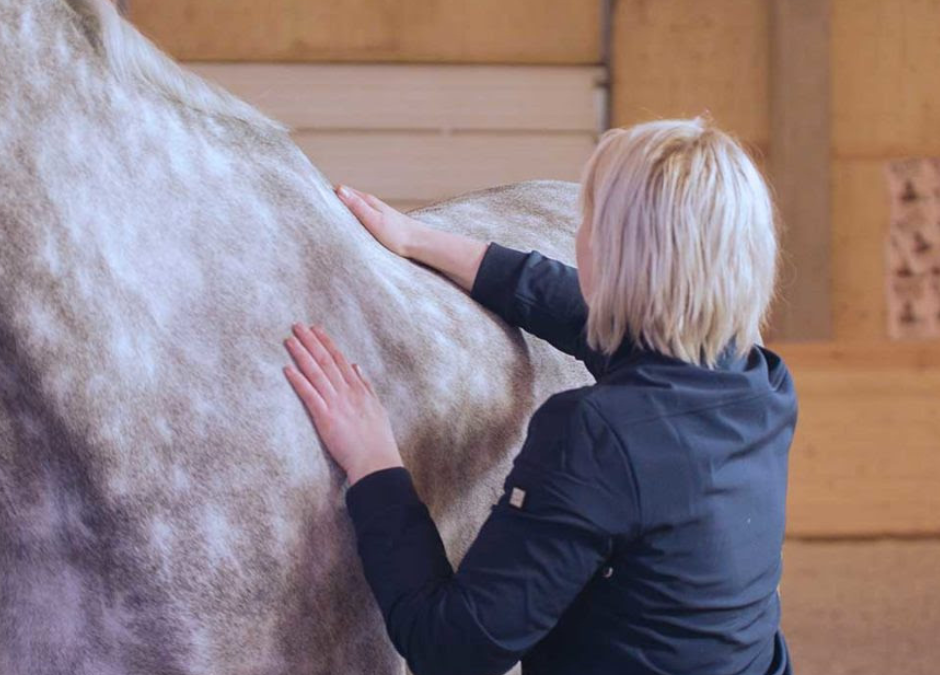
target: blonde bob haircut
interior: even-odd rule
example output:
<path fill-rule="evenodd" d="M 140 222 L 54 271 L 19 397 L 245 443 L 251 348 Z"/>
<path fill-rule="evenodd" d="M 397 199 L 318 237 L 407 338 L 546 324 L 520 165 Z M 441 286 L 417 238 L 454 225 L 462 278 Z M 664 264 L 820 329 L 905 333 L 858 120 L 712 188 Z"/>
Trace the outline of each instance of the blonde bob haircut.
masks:
<path fill-rule="evenodd" d="M 777 263 L 777 221 L 770 190 L 748 154 L 730 135 L 712 126 L 709 119 L 698 117 L 692 119 L 658 120 L 605 132 L 584 168 L 579 199 L 585 223 L 590 226 L 592 281 L 588 304 L 587 339 L 589 347 L 611 355 L 628 335 L 636 345 L 706 368 L 714 368 L 726 346 L 739 358 L 761 341 L 760 332 L 774 292 Z"/>

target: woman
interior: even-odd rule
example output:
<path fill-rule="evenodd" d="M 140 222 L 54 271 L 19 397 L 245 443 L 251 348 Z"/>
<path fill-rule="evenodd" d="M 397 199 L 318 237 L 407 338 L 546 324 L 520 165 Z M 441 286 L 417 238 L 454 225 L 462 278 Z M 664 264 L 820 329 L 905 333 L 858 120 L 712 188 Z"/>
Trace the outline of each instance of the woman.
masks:
<path fill-rule="evenodd" d="M 779 674 L 792 672 L 780 624 L 779 594 L 789 447 L 797 417 L 793 382 L 780 358 L 760 345 L 760 327 L 773 293 L 777 251 L 773 208 L 767 186 L 746 153 L 727 135 L 700 118 L 657 121 L 605 133 L 584 170 L 581 191 L 583 219 L 576 238 L 577 270 L 549 258 L 430 229 L 368 194 L 340 187 L 338 196 L 380 242 L 392 251 L 440 270 L 496 314 L 583 361 L 598 382 L 551 396 L 532 416 L 525 442 L 504 484 L 504 491 L 455 573 L 449 565 L 439 534 L 402 463 L 385 411 L 365 378 L 320 330 L 297 326 L 287 346 L 298 367 L 284 370 L 312 415 L 323 442 L 348 475 L 347 506 L 355 528 L 365 574 L 383 614 L 392 641 L 416 675 L 502 674 L 521 659 L 524 674 Z"/>

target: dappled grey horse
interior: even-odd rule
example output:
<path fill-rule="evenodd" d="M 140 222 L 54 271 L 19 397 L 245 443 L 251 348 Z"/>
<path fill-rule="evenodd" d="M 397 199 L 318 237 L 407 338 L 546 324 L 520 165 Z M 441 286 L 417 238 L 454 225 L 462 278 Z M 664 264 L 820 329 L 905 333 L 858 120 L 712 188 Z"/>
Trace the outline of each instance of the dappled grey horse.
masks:
<path fill-rule="evenodd" d="M 553 392 L 589 381 L 581 365 L 495 319 L 445 278 L 385 251 L 335 198 L 330 185 L 278 125 L 237 99 L 182 70 L 149 44 L 103 0 L 0 0 L 0 670 L 1 674 L 400 673 L 405 667 L 391 646 L 360 568 L 343 500 L 344 476 L 319 445 L 313 424 L 280 369 L 290 360 L 282 342 L 294 320 L 322 323 L 374 382 L 391 415 L 403 457 L 439 526 L 453 563 L 458 563 L 497 498 L 534 408 Z M 472 193 L 414 212 L 432 225 L 571 260 L 577 185 L 541 180 Z"/>

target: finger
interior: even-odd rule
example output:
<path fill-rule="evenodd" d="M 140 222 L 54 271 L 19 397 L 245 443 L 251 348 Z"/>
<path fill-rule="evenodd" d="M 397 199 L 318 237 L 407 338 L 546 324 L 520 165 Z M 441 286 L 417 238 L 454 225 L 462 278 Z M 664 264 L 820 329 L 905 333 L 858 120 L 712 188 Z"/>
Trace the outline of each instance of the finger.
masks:
<path fill-rule="evenodd" d="M 366 379 L 364 374 L 362 370 L 358 364 L 353 364 L 352 367 L 358 378 L 360 382 L 369 392 L 369 393 L 374 395 L 375 393 L 370 382 Z"/>
<path fill-rule="evenodd" d="M 340 186 L 337 192 L 343 202 L 358 219 L 364 222 L 372 220 L 379 215 L 378 211 L 357 191 L 346 186 Z"/>
<path fill-rule="evenodd" d="M 345 357 L 335 344 L 331 337 L 318 326 L 311 326 L 310 328 L 320 340 L 326 349 L 332 356 L 342 377 L 346 383 L 352 386 L 358 382 L 358 378 L 353 371 Z"/>
<path fill-rule="evenodd" d="M 325 347 L 318 336 L 313 333 L 306 325 L 294 324 L 294 333 L 322 370 L 333 386 L 334 390 L 338 391 L 345 383 L 333 356 Z"/>
<path fill-rule="evenodd" d="M 297 338 L 292 336 L 285 341 L 287 347 L 302 374 L 316 390 L 324 401 L 330 402 L 336 395 L 336 391 L 323 370 L 306 348 Z"/>
<path fill-rule="evenodd" d="M 315 420 L 326 414 L 328 410 L 326 403 L 322 397 L 310 383 L 297 369 L 292 366 L 285 366 L 283 370 L 295 391 L 301 399 L 304 404 L 313 416 Z"/>
<path fill-rule="evenodd" d="M 348 188 L 367 204 L 378 211 L 382 211 L 383 209 L 390 208 L 386 203 L 371 193 L 364 192 L 355 188 Z"/>

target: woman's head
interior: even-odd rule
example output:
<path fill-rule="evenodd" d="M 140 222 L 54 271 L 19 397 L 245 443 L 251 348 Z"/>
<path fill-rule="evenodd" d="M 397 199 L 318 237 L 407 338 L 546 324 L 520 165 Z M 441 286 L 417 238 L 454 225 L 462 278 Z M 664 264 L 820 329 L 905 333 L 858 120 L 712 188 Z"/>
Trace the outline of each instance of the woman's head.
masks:
<path fill-rule="evenodd" d="M 700 117 L 690 120 L 662 120 L 606 131 L 584 169 L 580 196 L 583 218 L 577 239 L 579 278 L 589 309 L 587 339 L 591 348 L 610 354 L 626 336 L 643 346 L 691 363 L 713 368 L 721 351 L 733 340 L 739 355 L 761 341 L 760 330 L 774 292 L 777 252 L 775 213 L 768 187 L 747 153 L 731 137 Z"/>

